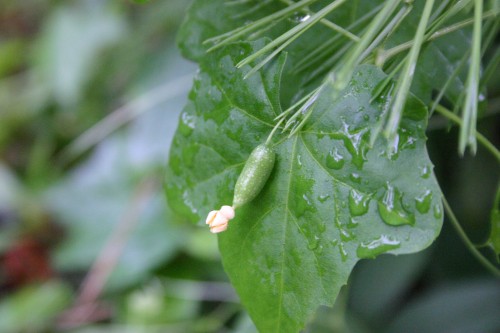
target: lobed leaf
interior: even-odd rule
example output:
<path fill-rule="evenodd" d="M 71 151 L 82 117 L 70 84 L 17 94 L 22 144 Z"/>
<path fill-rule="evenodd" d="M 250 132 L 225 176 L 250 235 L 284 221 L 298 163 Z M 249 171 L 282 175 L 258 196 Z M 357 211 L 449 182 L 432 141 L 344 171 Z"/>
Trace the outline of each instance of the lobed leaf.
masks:
<path fill-rule="evenodd" d="M 370 103 L 372 90 L 385 76 L 377 67 L 364 65 L 358 68 L 349 86 L 336 100 L 332 100 L 334 86 L 329 85 L 322 91 L 310 120 L 298 134 L 286 140 L 286 133 L 275 140 L 276 164 L 268 182 L 257 199 L 239 209 L 228 230 L 218 237 L 225 269 L 258 329 L 263 332 L 295 332 L 300 330 L 320 304 L 331 305 L 357 261 L 388 252 L 396 254 L 416 252 L 428 246 L 439 233 L 442 222 L 441 193 L 432 172 L 432 165 L 425 149 L 426 107 L 412 96 L 407 102 L 394 155 L 386 152 L 387 144 L 381 137 L 369 148 L 371 130 L 379 120 L 384 101 Z M 260 48 L 264 41 L 252 43 L 239 43 L 209 54 L 201 63 L 188 104 L 184 110 L 171 149 L 166 188 L 168 199 L 173 209 L 193 222 L 202 223 L 209 211 L 231 202 L 235 182 L 251 150 L 264 141 L 274 126 L 274 117 L 280 113 L 279 93 L 285 56 L 281 57 L 256 75 L 243 79 L 250 66 L 238 70 L 233 66 L 249 54 Z"/>

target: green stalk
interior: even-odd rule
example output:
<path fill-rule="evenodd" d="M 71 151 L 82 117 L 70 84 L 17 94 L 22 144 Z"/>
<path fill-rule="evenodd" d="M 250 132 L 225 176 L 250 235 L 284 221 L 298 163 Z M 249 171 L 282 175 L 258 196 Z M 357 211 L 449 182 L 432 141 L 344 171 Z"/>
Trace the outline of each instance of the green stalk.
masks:
<path fill-rule="evenodd" d="M 434 40 L 443 36 L 461 29 L 474 23 L 474 18 L 464 20 L 443 28 L 431 34 L 425 38 L 425 42 L 428 42 Z M 413 46 L 415 40 L 411 40 L 393 47 L 387 50 L 383 51 L 380 55 L 380 63 L 383 64 L 389 59 L 400 53 L 409 49 Z M 488 18 L 493 17 L 500 13 L 500 11 L 490 10 L 482 15 L 483 20 Z"/>
<path fill-rule="evenodd" d="M 461 226 L 453 212 L 447 200 L 443 197 L 442 199 L 445 210 L 453 227 L 454 227 L 457 233 L 464 243 L 467 248 L 478 261 L 489 271 L 496 277 L 500 277 L 500 270 L 496 267 L 487 259 L 483 256 L 470 240 Z"/>
<path fill-rule="evenodd" d="M 414 43 L 407 59 L 403 71 L 398 80 L 396 87 L 396 95 L 391 109 L 391 113 L 388 122 L 384 131 L 385 136 L 391 141 L 395 138 L 399 124 L 413 78 L 417 61 L 424 38 L 425 33 L 432 10 L 434 4 L 434 0 L 427 0 L 420 20 L 417 29 L 414 40 Z"/>
<path fill-rule="evenodd" d="M 462 57 L 453 72 L 447 79 L 445 83 L 441 88 L 430 109 L 429 114 L 432 115 L 435 110 L 436 109 L 451 83 L 458 77 L 470 55 L 470 50 L 467 50 Z"/>
<path fill-rule="evenodd" d="M 496 159 L 500 165 L 500 151 L 485 137 L 480 133 L 476 131 L 475 135 L 479 143 L 483 145 Z M 443 105 L 438 104 L 434 110 L 439 113 L 458 125 L 462 127 L 463 123 L 461 119 L 455 114 L 451 111 L 442 106 Z"/>
<path fill-rule="evenodd" d="M 361 39 L 355 46 L 352 51 L 345 56 L 345 61 L 340 68 L 340 69 L 336 74 L 334 85 L 337 91 L 343 90 L 350 80 L 350 79 L 355 67 L 360 63 L 360 56 L 372 42 L 375 37 L 384 26 L 386 22 L 391 16 L 394 11 L 401 0 L 387 0 L 384 5 L 384 6 L 369 25 L 366 31 L 361 38 Z"/>
<path fill-rule="evenodd" d="M 330 50 L 341 40 L 342 35 L 336 34 L 332 38 L 313 50 L 295 64 L 294 72 L 300 72 L 309 67 L 313 58 L 320 58 L 324 57 L 329 54 Z M 383 6 L 379 5 L 347 27 L 346 29 L 351 30 L 357 28 L 364 23 L 379 11 Z"/>
<path fill-rule="evenodd" d="M 393 18 L 385 27 L 374 40 L 365 50 L 360 56 L 361 61 L 367 57 L 382 41 L 384 39 L 392 33 L 408 14 L 411 11 L 412 7 L 411 5 L 405 4 L 405 7 L 400 9 L 400 10 Z"/>
<path fill-rule="evenodd" d="M 459 152 L 463 155 L 467 146 L 469 146 L 474 154 L 475 154 L 477 147 L 475 136 L 477 118 L 478 104 L 480 71 L 482 26 L 483 0 L 475 0 L 474 13 L 473 42 L 472 41 L 471 61 L 467 81 L 467 92 L 462 114 L 463 126 L 461 127 L 459 139 Z"/>
<path fill-rule="evenodd" d="M 204 44 L 213 42 L 217 43 L 206 51 L 209 52 L 221 47 L 231 42 L 239 40 L 242 36 L 256 30 L 261 27 L 271 24 L 277 20 L 280 20 L 287 17 L 292 15 L 298 10 L 313 3 L 318 0 L 303 0 L 292 5 L 247 25 L 233 30 L 215 37 L 205 40 Z"/>
<path fill-rule="evenodd" d="M 329 28 L 337 32 L 351 40 L 356 42 L 359 41 L 359 37 L 355 35 L 349 31 L 338 25 L 334 23 L 329 20 L 323 18 L 318 22 Z M 300 11 L 306 14 L 310 15 L 314 15 L 315 13 L 307 8 L 302 8 Z M 293 5 L 294 3 L 293 1 L 289 0 L 279 0 L 282 2 L 288 5 Z"/>
<path fill-rule="evenodd" d="M 305 32 L 323 18 L 346 1 L 347 0 L 336 0 L 323 8 L 307 20 L 299 24 L 278 37 L 258 51 L 247 57 L 237 64 L 236 67 L 240 68 L 250 63 L 271 50 L 277 47 L 279 48 L 273 52 L 273 56 L 275 55 L 294 40 Z M 260 68 L 265 65 L 266 62 L 270 60 L 270 56 L 256 66 Z M 246 76 L 253 74 L 257 69 L 254 67 Z"/>

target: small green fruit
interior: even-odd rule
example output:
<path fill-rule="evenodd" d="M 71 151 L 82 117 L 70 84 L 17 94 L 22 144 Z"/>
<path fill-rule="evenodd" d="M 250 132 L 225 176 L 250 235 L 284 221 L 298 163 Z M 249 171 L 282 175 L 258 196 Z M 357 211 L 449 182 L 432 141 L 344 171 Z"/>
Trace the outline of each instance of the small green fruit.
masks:
<path fill-rule="evenodd" d="M 235 188 L 233 202 L 233 207 L 236 208 L 241 206 L 251 201 L 259 194 L 266 183 L 273 169 L 275 161 L 275 153 L 270 147 L 265 144 L 261 144 L 254 149 L 250 155 L 236 183 Z"/>

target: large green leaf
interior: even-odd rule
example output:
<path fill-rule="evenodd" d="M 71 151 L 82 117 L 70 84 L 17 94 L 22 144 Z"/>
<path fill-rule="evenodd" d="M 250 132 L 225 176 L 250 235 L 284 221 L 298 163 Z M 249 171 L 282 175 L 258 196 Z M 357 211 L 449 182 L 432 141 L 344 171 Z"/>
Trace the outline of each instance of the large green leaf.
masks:
<path fill-rule="evenodd" d="M 334 100 L 333 86 L 327 85 L 318 99 L 312 116 L 299 134 L 288 139 L 278 135 L 275 146 L 277 161 L 270 179 L 257 199 L 238 210 L 228 230 L 218 238 L 225 269 L 256 325 L 263 332 L 292 332 L 300 330 L 319 304 L 331 305 L 355 264 L 360 258 L 371 258 L 386 252 L 398 254 L 416 252 L 428 246 L 440 231 L 442 220 L 440 194 L 425 147 L 426 109 L 417 99 L 409 98 L 401 125 L 397 153 L 389 157 L 386 151 L 387 142 L 380 137 L 371 149 L 368 144 L 372 127 L 377 124 L 384 101 L 370 103 L 371 91 L 385 76 L 377 67 L 365 65 L 358 68 L 349 87 Z M 285 60 L 284 55 L 258 74 L 244 80 L 243 76 L 251 68 L 234 69 L 236 63 L 262 45 L 262 41 L 253 44 L 241 43 L 210 54 L 203 61 L 188 103 L 181 116 L 180 124 L 171 149 L 166 189 L 171 206 L 179 213 L 194 222 L 202 223 L 208 211 L 231 203 L 234 183 L 253 147 L 263 142 L 274 126 L 274 117 L 281 111 L 279 101 L 280 79 Z"/>

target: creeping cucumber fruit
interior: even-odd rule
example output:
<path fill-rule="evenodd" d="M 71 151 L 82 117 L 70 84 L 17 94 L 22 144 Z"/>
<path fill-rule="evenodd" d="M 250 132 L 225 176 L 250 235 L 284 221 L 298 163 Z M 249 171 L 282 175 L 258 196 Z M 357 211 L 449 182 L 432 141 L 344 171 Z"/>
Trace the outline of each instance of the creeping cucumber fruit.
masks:
<path fill-rule="evenodd" d="M 259 194 L 266 183 L 273 169 L 276 155 L 272 148 L 265 144 L 261 144 L 254 149 L 250 155 L 236 183 L 235 188 L 233 202 L 233 208 L 239 207 L 253 200 Z"/>

